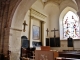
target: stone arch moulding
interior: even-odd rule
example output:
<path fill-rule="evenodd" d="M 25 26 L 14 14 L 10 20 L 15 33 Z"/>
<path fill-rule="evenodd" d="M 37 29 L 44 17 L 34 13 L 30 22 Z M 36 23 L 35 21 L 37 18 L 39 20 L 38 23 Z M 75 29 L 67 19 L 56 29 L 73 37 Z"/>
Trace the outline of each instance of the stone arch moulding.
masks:
<path fill-rule="evenodd" d="M 26 14 L 28 10 L 31 6 L 36 0 L 23 0 L 21 1 L 14 7 L 10 17 L 11 17 L 9 23 L 10 23 L 9 27 L 17 29 L 20 29 L 20 31 L 12 29 L 10 29 L 10 33 L 11 35 L 9 37 L 9 49 L 11 52 L 10 58 L 11 56 L 10 60 L 20 60 L 20 55 L 21 41 L 21 34 L 22 30 L 21 32 L 22 28 L 22 25 Z M 14 37 L 15 37 L 15 38 L 14 39 Z M 14 45 L 14 43 L 15 43 L 15 44 Z M 15 58 L 14 59 L 14 57 L 15 57 Z"/>

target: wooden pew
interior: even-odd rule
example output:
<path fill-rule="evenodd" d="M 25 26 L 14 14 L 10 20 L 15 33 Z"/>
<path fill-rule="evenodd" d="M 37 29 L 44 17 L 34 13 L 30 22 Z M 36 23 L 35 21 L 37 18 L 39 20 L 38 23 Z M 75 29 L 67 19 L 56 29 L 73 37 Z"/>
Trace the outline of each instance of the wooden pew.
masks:
<path fill-rule="evenodd" d="M 57 57 L 56 60 L 80 60 L 80 59 L 72 58 L 67 58 L 61 57 Z"/>
<path fill-rule="evenodd" d="M 66 52 L 59 52 L 59 57 L 71 58 L 75 58 L 80 59 L 80 51 L 68 51 Z"/>
<path fill-rule="evenodd" d="M 72 58 L 62 58 L 62 60 L 80 60 L 80 59 Z"/>

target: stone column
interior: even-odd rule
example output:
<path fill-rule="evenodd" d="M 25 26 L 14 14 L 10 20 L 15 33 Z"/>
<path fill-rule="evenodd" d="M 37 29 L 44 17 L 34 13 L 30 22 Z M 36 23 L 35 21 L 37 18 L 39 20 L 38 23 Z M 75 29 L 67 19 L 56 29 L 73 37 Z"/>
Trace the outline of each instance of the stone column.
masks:
<path fill-rule="evenodd" d="M 41 38 L 42 42 L 42 45 L 45 46 L 46 45 L 45 42 L 46 44 L 45 39 L 46 41 L 45 36 L 46 38 L 45 34 L 46 30 L 45 31 L 46 26 L 45 28 L 45 22 L 44 21 L 40 22 L 43 24 L 41 24 L 42 28 L 41 31 L 42 29 L 41 34 L 42 38 L 41 36 L 42 40 Z"/>
<path fill-rule="evenodd" d="M 22 30 L 13 28 L 11 28 L 10 31 L 9 44 L 9 51 L 11 51 L 10 60 L 20 60 L 20 56 L 21 50 L 20 52 L 21 48 L 21 34 Z"/>

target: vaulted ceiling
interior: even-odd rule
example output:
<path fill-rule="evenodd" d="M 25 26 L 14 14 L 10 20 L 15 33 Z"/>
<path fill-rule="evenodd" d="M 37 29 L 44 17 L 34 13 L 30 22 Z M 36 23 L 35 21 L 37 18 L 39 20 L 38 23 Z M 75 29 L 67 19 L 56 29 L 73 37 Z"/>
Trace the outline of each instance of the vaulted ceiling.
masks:
<path fill-rule="evenodd" d="M 65 7 L 64 6 L 66 6 L 66 7 L 69 6 L 75 8 L 77 11 L 78 7 L 77 9 L 77 5 L 75 1 L 76 0 L 38 0 L 32 5 L 32 9 L 33 8 L 42 13 L 45 14 L 49 15 L 56 14 L 56 12 L 62 11 Z"/>

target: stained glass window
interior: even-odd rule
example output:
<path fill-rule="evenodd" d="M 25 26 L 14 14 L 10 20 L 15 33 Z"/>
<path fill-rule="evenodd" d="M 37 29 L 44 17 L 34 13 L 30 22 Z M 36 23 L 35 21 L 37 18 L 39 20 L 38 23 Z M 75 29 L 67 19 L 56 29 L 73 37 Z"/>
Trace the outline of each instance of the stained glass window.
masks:
<path fill-rule="evenodd" d="M 77 15 L 71 11 L 70 11 L 64 16 L 63 23 L 63 30 L 64 36 L 62 37 L 66 38 L 70 37 L 69 36 L 73 38 L 79 38 L 80 37 L 79 32 L 79 19 Z"/>

